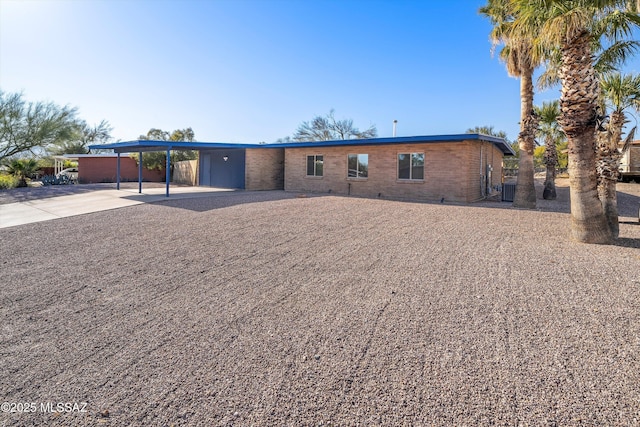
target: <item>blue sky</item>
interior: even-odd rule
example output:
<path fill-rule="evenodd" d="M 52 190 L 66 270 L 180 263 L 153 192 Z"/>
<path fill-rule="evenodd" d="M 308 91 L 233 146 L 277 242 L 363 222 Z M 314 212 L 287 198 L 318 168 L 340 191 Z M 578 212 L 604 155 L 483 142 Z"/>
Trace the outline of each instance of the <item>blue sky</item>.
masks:
<path fill-rule="evenodd" d="M 360 129 L 376 124 L 379 136 L 391 136 L 393 119 L 398 119 L 398 136 L 457 134 L 473 126 L 488 125 L 507 132 L 509 139 L 517 138 L 519 114 L 519 80 L 508 77 L 503 64 L 490 54 L 490 23 L 476 12 L 486 2 L 478 0 L 423 1 L 383 0 L 72 0 L 0 0 L 0 89 L 6 92 L 22 92 L 28 101 L 50 101 L 79 108 L 79 116 L 94 125 L 104 118 L 112 125 L 114 140 L 133 140 L 153 127 L 169 131 L 192 126 L 198 141 L 225 142 L 271 142 L 294 133 L 299 124 L 335 109 L 336 118 L 351 118 Z M 559 97 L 558 89 L 536 94 L 536 103 Z M 629 70 L 640 73 L 637 58 Z"/>

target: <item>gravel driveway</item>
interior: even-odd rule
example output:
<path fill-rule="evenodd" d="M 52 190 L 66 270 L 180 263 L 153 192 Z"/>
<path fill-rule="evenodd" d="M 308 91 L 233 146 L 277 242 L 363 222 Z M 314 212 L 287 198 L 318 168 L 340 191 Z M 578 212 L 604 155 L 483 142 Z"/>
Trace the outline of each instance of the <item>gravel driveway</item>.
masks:
<path fill-rule="evenodd" d="M 283 192 L 238 193 L 221 197 L 175 200 L 2 229 L 0 304 L 0 402 L 15 403 L 16 413 L 0 413 L 0 426 L 79 425 L 131 426 L 304 425 L 538 425 L 640 426 L 640 225 L 637 221 L 640 184 L 619 185 L 622 220 L 618 245 L 602 246 L 577 244 L 568 240 L 567 188 L 557 202 L 539 201 L 539 211 L 517 210 L 499 202 L 468 205 L 427 204 L 328 196 L 301 197 Z"/>

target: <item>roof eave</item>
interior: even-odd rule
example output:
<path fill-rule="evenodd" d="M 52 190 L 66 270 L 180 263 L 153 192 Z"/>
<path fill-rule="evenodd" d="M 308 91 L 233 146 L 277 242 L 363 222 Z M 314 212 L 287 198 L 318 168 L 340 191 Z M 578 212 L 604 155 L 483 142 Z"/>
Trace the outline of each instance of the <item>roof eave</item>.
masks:
<path fill-rule="evenodd" d="M 296 148 L 342 146 L 355 146 L 422 143 L 453 142 L 460 142 L 470 140 L 474 140 L 490 142 L 500 149 L 504 155 L 516 155 L 509 144 L 502 138 L 480 134 L 453 134 L 451 135 L 415 136 L 403 137 L 391 137 L 360 139 L 279 143 L 271 144 L 243 144 L 212 142 L 185 142 L 142 140 L 104 144 L 90 145 L 89 149 L 111 149 L 118 153 L 173 150 L 178 149 L 231 149 L 260 148 Z"/>

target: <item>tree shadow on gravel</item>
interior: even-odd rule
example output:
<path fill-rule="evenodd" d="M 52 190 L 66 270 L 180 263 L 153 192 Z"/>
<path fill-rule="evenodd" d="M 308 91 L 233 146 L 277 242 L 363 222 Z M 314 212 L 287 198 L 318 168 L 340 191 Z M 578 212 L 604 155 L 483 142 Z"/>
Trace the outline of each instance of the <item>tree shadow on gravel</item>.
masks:
<path fill-rule="evenodd" d="M 627 217 L 638 218 L 640 206 L 640 184 L 619 184 L 617 194 L 618 209 L 620 217 Z M 537 211 L 549 212 L 570 213 L 570 189 L 567 187 L 556 187 L 557 197 L 555 200 L 546 200 L 542 198 L 543 187 L 536 182 L 536 190 L 537 194 L 536 207 Z M 512 202 L 488 201 L 480 201 L 480 202 L 469 204 L 469 206 L 476 207 L 484 207 L 500 209 L 517 209 L 512 207 Z"/>
<path fill-rule="evenodd" d="M 620 183 L 618 185 L 617 198 L 619 217 L 624 218 L 632 218 L 632 220 L 619 220 L 620 225 L 629 226 L 638 226 L 640 229 L 640 222 L 636 219 L 639 215 L 640 203 L 640 185 L 636 184 Z M 557 187 L 557 198 L 554 200 L 543 200 L 542 195 L 543 187 L 536 181 L 536 187 L 538 198 L 536 201 L 536 211 L 547 212 L 553 212 L 570 214 L 570 191 L 569 187 Z M 611 244 L 614 246 L 633 248 L 640 248 L 640 238 L 621 237 Z M 469 206 L 474 206 L 504 209 L 518 209 L 512 207 L 511 202 L 479 202 Z"/>
<path fill-rule="evenodd" d="M 640 207 L 640 185 L 634 184 L 618 184 L 617 197 L 619 216 L 624 217 L 638 217 L 638 210 Z M 542 197 L 542 189 L 540 186 L 538 193 L 537 208 L 543 211 L 549 211 L 570 213 L 570 189 L 566 187 L 557 188 L 557 196 L 556 200 L 544 200 Z M 630 187 L 632 185 L 635 187 Z"/>
<path fill-rule="evenodd" d="M 636 248 L 640 249 L 640 239 L 628 238 L 619 238 L 612 244 L 615 246 L 625 247 L 630 248 Z"/>
<path fill-rule="evenodd" d="M 640 196 L 624 192 L 619 191 L 617 192 L 618 204 L 619 216 L 627 217 L 631 217 L 638 218 L 640 207 Z M 637 184 L 639 189 L 640 194 L 640 185 Z"/>

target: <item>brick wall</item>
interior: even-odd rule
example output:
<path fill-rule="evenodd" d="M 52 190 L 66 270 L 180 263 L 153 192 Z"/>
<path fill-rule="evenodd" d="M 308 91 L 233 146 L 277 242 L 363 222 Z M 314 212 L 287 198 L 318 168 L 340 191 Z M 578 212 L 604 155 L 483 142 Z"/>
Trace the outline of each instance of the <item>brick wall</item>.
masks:
<path fill-rule="evenodd" d="M 81 157 L 78 161 L 78 179 L 80 183 L 91 183 L 116 182 L 117 164 L 117 157 Z M 121 169 L 120 173 L 121 181 L 138 181 L 138 166 L 135 160 L 129 157 L 126 154 L 121 156 Z M 165 173 L 164 169 L 160 171 L 156 170 L 150 170 L 143 168 L 143 181 L 152 182 L 163 182 L 165 178 Z"/>
<path fill-rule="evenodd" d="M 260 148 L 258 149 L 246 149 L 245 160 L 245 190 L 282 190 L 284 187 L 284 149 L 272 148 Z"/>
<path fill-rule="evenodd" d="M 474 141 L 472 142 L 467 142 L 470 154 L 469 173 L 466 183 L 467 189 L 467 201 L 471 202 L 492 195 L 497 194 L 502 183 L 502 169 L 503 153 L 491 143 L 480 141 Z M 492 166 L 491 178 L 491 182 L 488 182 L 487 169 L 487 165 Z"/>
<path fill-rule="evenodd" d="M 417 200 L 441 200 L 463 202 L 470 202 L 483 198 L 483 181 L 488 163 L 493 166 L 491 186 L 501 184 L 502 162 L 502 152 L 492 144 L 480 141 L 451 142 L 436 143 L 347 147 L 289 148 L 285 149 L 285 190 L 292 191 L 334 193 L 370 197 L 384 197 Z M 425 153 L 424 180 L 418 181 L 397 180 L 397 156 L 401 153 Z M 367 179 L 347 178 L 347 154 L 368 154 L 369 168 Z M 306 159 L 307 155 L 322 155 L 324 162 L 324 172 L 322 177 L 306 177 Z"/>

